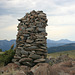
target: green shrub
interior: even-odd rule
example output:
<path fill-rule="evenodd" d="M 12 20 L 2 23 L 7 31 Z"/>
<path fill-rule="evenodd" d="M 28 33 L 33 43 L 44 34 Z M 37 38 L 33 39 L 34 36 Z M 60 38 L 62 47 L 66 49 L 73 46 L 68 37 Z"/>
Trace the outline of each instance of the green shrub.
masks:
<path fill-rule="evenodd" d="M 0 52 L 2 52 L 2 49 L 0 49 Z"/>
<path fill-rule="evenodd" d="M 6 65 L 11 62 L 13 57 L 15 53 L 14 50 L 11 49 L 4 52 L 4 53 L 0 55 L 0 64 L 2 64 Z"/>
<path fill-rule="evenodd" d="M 54 64 L 51 62 L 48 63 L 52 66 Z"/>

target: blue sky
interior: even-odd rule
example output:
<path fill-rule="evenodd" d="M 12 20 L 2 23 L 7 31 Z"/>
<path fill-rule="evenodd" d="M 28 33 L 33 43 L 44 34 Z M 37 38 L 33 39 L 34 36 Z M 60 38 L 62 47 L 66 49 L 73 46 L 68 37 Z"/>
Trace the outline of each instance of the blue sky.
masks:
<path fill-rule="evenodd" d="M 17 26 L 19 22 L 16 20 L 24 16 L 26 13 L 31 11 L 34 10 L 39 11 L 37 10 L 42 10 L 47 14 L 48 22 L 48 27 L 47 25 L 46 30 L 48 34 L 47 38 L 50 39 L 54 40 L 67 39 L 75 41 L 75 0 L 0 0 L 0 40 L 8 39 L 6 40 L 16 39 L 17 31 Z"/>

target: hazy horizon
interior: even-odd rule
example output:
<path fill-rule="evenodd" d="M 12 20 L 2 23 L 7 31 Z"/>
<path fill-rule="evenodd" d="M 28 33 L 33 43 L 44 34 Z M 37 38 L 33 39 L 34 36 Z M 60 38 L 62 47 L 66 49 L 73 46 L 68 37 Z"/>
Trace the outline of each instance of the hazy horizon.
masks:
<path fill-rule="evenodd" d="M 64 39 L 60 39 L 56 40 L 46 38 L 49 40 L 55 41 L 64 40 L 75 41 L 75 40 Z M 15 39 L 9 39 L 11 40 L 6 39 L 2 39 L 2 40 L 6 40 L 10 41 L 13 40 L 17 40 Z"/>
<path fill-rule="evenodd" d="M 47 38 L 53 40 L 67 39 L 73 41 L 75 41 L 75 34 L 74 36 L 75 32 L 75 0 L 43 0 L 45 1 L 41 0 L 0 0 L 0 40 L 8 39 L 6 40 L 16 39 L 17 31 L 17 27 L 18 23 L 19 23 L 17 19 L 22 18 L 24 16 L 25 16 L 26 13 L 28 13 L 33 10 L 37 10 L 35 11 L 41 10 L 45 13 L 47 14 L 48 22 L 48 27 L 47 25 L 46 30 L 48 34 Z"/>

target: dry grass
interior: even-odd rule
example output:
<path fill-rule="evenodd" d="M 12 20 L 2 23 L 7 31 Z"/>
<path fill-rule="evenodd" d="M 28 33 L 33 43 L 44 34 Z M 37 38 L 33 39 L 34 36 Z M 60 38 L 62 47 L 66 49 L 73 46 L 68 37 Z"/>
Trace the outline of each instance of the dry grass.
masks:
<path fill-rule="evenodd" d="M 0 52 L 0 54 L 3 54 L 5 52 Z"/>
<path fill-rule="evenodd" d="M 58 52 L 48 54 L 47 57 L 51 57 L 50 56 L 54 58 L 58 57 L 60 54 L 64 55 L 69 54 L 69 58 L 70 57 L 75 59 L 75 50 L 70 50 L 72 51 L 68 51 Z"/>

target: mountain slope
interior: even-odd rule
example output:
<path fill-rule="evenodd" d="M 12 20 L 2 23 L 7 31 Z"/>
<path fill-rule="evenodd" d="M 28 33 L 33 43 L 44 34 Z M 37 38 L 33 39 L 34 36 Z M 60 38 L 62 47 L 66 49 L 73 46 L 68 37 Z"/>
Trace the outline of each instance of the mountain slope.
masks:
<path fill-rule="evenodd" d="M 66 39 L 64 39 L 56 41 L 48 39 L 47 40 L 47 45 L 48 49 L 50 47 L 56 47 L 64 45 L 70 43 L 75 43 L 75 41 L 71 41 Z M 11 41 L 5 40 L 0 40 L 0 49 L 4 50 L 2 51 L 9 50 L 12 44 L 14 44 L 16 47 L 16 40 L 9 40 Z"/>
<path fill-rule="evenodd" d="M 55 47 L 60 46 L 71 43 L 75 43 L 75 41 L 71 41 L 66 39 L 63 39 L 56 41 L 48 39 L 47 40 L 47 45 L 48 49 L 50 47 Z"/>
<path fill-rule="evenodd" d="M 16 44 L 15 40 L 9 40 L 11 41 L 5 40 L 0 40 L 0 49 L 2 49 L 2 51 L 9 50 L 12 44 L 14 44 L 14 46 L 15 48 Z"/>
<path fill-rule="evenodd" d="M 65 55 L 69 54 L 69 58 L 70 57 L 75 59 L 75 50 L 71 50 L 69 51 L 65 51 L 52 53 L 48 54 L 47 57 L 53 56 L 51 57 L 55 58 L 61 55 L 59 54 L 64 55 Z"/>
<path fill-rule="evenodd" d="M 47 49 L 48 51 L 48 53 L 58 52 L 71 50 L 75 50 L 75 43 L 70 43 L 72 44 L 68 44 L 61 46 L 55 47 L 51 47 Z"/>

